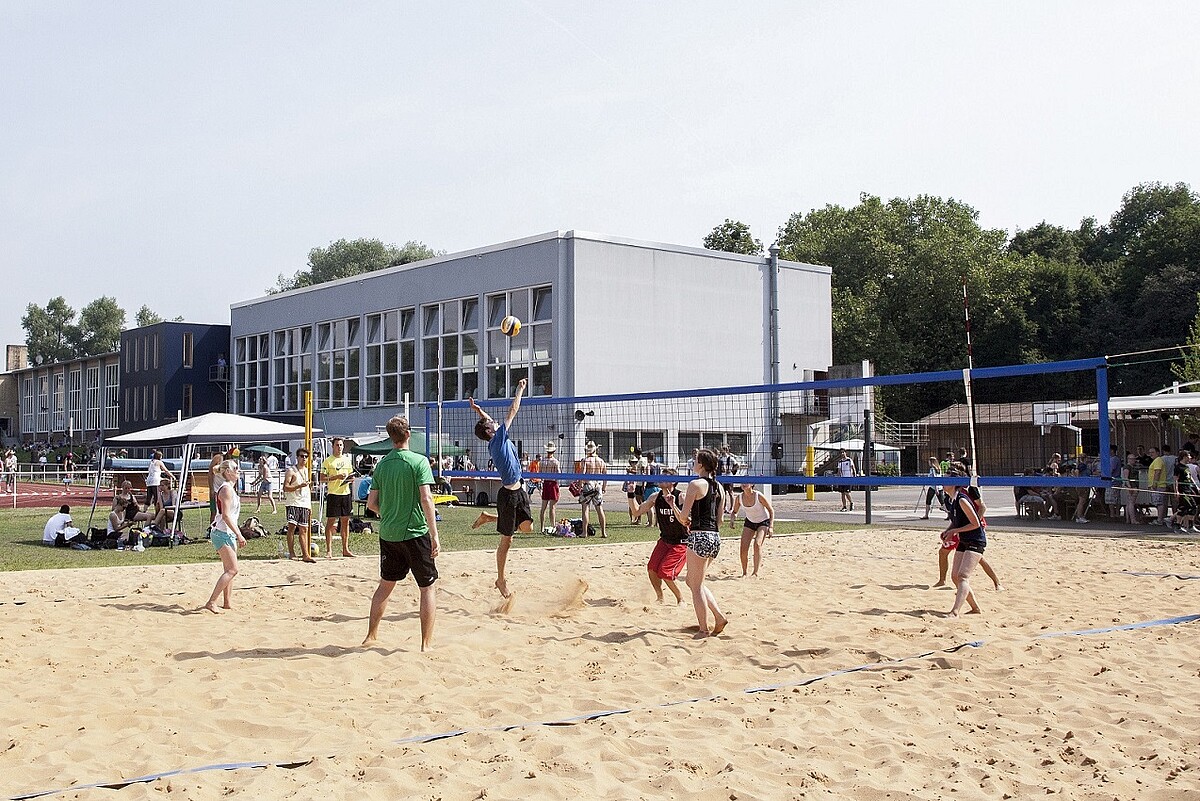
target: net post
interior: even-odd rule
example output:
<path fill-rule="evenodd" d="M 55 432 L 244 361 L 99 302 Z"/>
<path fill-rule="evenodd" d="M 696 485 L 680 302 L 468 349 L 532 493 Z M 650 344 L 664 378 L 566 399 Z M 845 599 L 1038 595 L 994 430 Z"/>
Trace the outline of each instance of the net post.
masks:
<path fill-rule="evenodd" d="M 1110 457 L 1111 442 L 1110 442 L 1108 396 L 1107 365 L 1096 368 L 1097 410 L 1097 417 L 1099 441 L 1100 473 L 1100 478 L 1111 480 Z"/>
<path fill-rule="evenodd" d="M 872 422 L 872 410 L 868 408 L 863 411 L 864 418 L 863 441 L 863 476 L 868 479 L 865 485 L 864 499 L 865 523 L 872 524 L 872 487 L 870 480 L 873 429 Z"/>
<path fill-rule="evenodd" d="M 806 467 L 805 474 L 811 479 L 815 474 L 815 448 L 811 443 L 807 446 L 806 459 Z M 812 501 L 815 499 L 815 485 L 810 481 L 806 486 L 806 501 Z"/>

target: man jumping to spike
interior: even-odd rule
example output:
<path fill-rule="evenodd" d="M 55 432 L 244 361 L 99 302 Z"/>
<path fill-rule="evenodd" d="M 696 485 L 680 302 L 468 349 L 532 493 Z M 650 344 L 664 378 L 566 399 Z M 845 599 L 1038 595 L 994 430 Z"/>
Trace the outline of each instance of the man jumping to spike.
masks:
<path fill-rule="evenodd" d="M 468 401 L 479 417 L 474 429 L 477 437 L 488 443 L 489 454 L 500 476 L 501 487 L 497 494 L 496 514 L 481 513 L 471 528 L 476 528 L 495 520 L 500 538 L 496 556 L 498 578 L 494 584 L 503 597 L 508 598 L 510 594 L 505 577 L 506 560 L 514 533 L 518 530 L 528 534 L 532 529 L 532 516 L 529 496 L 522 486 L 521 464 L 515 446 L 509 438 L 509 430 L 517 414 L 527 383 L 525 378 L 518 382 L 515 394 L 503 423 L 499 424 L 478 406 L 472 397 Z"/>

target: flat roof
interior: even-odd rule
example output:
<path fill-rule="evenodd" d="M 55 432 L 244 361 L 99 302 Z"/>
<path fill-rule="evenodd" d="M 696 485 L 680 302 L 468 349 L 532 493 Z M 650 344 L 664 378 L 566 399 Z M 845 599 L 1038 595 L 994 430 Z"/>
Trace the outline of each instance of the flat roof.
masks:
<path fill-rule="evenodd" d="M 703 248 L 619 237 L 577 230 L 557 230 L 467 250 L 437 256 L 417 261 L 273 294 L 269 294 L 230 304 L 231 309 L 251 306 L 269 300 L 359 281 L 368 276 L 391 274 L 475 256 L 487 254 L 546 241 L 565 239 L 575 239 L 692 255 L 757 264 L 765 263 L 767 257 L 731 253 Z M 779 266 L 791 269 L 832 273 L 832 267 L 780 259 Z"/>

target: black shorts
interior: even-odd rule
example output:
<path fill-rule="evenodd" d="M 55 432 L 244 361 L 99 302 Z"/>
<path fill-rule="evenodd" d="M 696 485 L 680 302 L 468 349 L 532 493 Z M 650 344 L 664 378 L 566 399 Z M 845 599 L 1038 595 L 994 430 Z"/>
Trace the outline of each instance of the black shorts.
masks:
<path fill-rule="evenodd" d="M 531 507 L 528 493 L 522 489 L 512 490 L 502 487 L 498 490 L 497 499 L 497 532 L 503 536 L 512 536 L 521 524 L 526 521 L 532 521 Z"/>
<path fill-rule="evenodd" d="M 159 485 L 148 485 L 146 489 L 146 496 L 147 500 L 146 504 L 148 507 L 154 505 L 158 497 Z"/>
<path fill-rule="evenodd" d="M 403 580 L 411 571 L 415 581 L 419 587 L 429 587 L 439 578 L 431 548 L 431 538 L 427 534 L 422 536 L 397 542 L 380 539 L 380 575 L 382 580 L 392 582 Z"/>
<path fill-rule="evenodd" d="M 352 500 L 350 494 L 336 495 L 327 495 L 326 502 L 326 519 L 350 517 L 352 509 Z"/>
<path fill-rule="evenodd" d="M 747 519 L 743 519 L 743 528 L 756 531 L 760 529 L 770 526 L 770 519 L 765 520 L 758 522 L 754 522 Z"/>
<path fill-rule="evenodd" d="M 967 540 L 961 538 L 956 549 L 957 552 L 974 552 L 982 555 L 985 551 L 986 544 L 986 540 L 980 539 L 971 539 Z"/>

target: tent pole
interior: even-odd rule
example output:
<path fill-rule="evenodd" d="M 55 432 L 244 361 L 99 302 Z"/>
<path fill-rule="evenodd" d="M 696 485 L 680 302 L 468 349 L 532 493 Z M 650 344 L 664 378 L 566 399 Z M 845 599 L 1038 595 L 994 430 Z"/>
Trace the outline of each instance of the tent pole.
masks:
<path fill-rule="evenodd" d="M 98 502 L 98 493 L 105 462 L 106 452 L 105 446 L 101 445 L 99 450 L 97 470 L 92 503 L 87 526 L 88 536 L 90 541 L 90 532 L 95 510 Z M 14 499 L 15 497 L 15 485 L 14 487 Z"/>
<path fill-rule="evenodd" d="M 183 459 L 180 471 L 179 486 L 176 490 L 171 529 L 168 533 L 168 547 L 173 548 L 175 543 L 174 530 L 182 530 L 181 507 L 183 494 L 186 489 L 190 464 L 194 450 L 194 445 L 189 442 L 183 445 L 182 453 Z"/>

